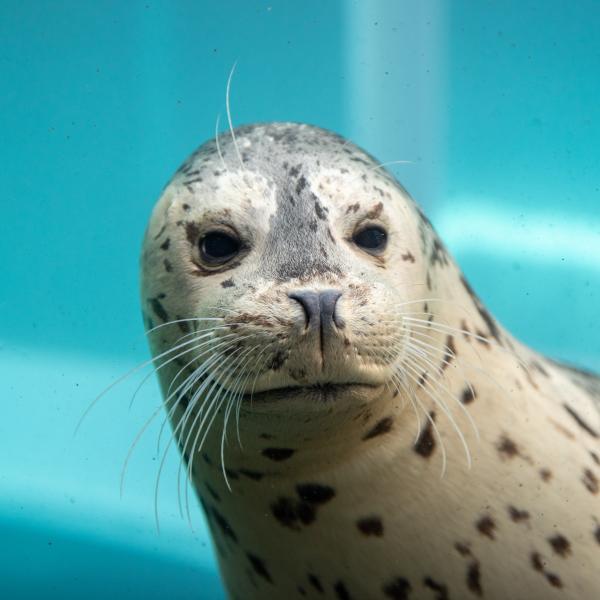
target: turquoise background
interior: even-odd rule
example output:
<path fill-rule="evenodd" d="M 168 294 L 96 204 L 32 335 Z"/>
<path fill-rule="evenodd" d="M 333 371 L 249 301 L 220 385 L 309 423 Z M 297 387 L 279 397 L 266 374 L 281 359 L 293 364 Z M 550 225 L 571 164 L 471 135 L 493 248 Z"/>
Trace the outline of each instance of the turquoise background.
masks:
<path fill-rule="evenodd" d="M 138 311 L 137 264 L 142 235 L 152 206 L 172 172 L 197 145 L 213 135 L 217 113 L 224 114 L 224 87 L 233 62 L 239 60 L 231 91 L 234 123 L 285 119 L 313 123 L 348 135 L 383 161 L 410 160 L 410 164 L 389 167 L 424 206 L 484 301 L 513 333 L 536 348 L 555 357 L 600 370 L 598 310 L 600 283 L 600 40 L 597 35 L 600 7 L 596 2 L 365 1 L 65 2 L 4 1 L 0 7 L 1 268 L 0 299 L 0 532 L 0 591 L 7 597 L 221 598 L 222 594 L 202 516 L 193 510 L 194 531 L 178 515 L 175 486 L 176 456 L 169 454 L 160 496 L 161 533 L 154 528 L 153 493 L 159 455 L 155 449 L 159 423 L 141 441 L 131 462 L 124 497 L 119 499 L 119 471 L 133 438 L 160 400 L 154 380 L 148 382 L 131 410 L 126 407 L 140 377 L 116 387 L 99 402 L 74 438 L 76 422 L 89 402 L 115 378 L 148 356 Z"/>

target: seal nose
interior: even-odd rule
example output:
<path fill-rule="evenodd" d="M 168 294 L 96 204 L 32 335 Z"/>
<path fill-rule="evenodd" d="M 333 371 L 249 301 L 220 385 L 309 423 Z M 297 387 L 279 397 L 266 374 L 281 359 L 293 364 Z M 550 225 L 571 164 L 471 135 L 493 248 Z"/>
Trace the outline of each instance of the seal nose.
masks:
<path fill-rule="evenodd" d="M 298 302 L 302 307 L 304 311 L 306 324 L 306 328 L 327 328 L 333 325 L 339 328 L 344 327 L 344 322 L 336 313 L 336 304 L 342 293 L 337 290 L 326 290 L 318 292 L 307 290 L 300 290 L 288 293 L 288 297 Z"/>

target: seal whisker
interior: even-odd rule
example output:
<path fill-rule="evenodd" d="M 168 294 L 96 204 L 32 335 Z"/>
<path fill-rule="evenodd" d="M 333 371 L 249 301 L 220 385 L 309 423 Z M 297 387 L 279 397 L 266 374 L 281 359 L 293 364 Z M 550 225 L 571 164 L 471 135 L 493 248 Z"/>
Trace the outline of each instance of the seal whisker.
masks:
<path fill-rule="evenodd" d="M 244 170 L 244 166 L 237 142 L 232 122 L 230 106 L 230 95 L 232 78 L 236 68 L 237 64 L 237 59 L 233 65 L 230 72 L 227 83 L 226 90 L 226 109 L 229 127 L 232 138 L 232 140 L 240 165 L 241 169 Z"/>
<path fill-rule="evenodd" d="M 163 362 L 153 370 L 146 374 L 135 390 L 129 404 L 129 409 L 131 409 L 138 393 L 151 376 L 155 374 L 164 367 L 190 353 L 196 351 L 213 340 L 209 338 L 208 342 L 204 342 L 194 347 L 189 348 Z M 211 338 L 214 330 L 207 331 L 203 330 L 201 333 L 193 332 L 196 336 L 195 341 L 199 342 L 199 341 L 208 337 Z M 179 370 L 173 379 L 171 385 L 188 366 L 194 362 L 194 360 L 192 360 Z M 170 390 L 170 386 L 167 395 Z"/>
<path fill-rule="evenodd" d="M 222 166 L 225 172 L 229 172 L 228 168 L 226 164 L 220 147 L 219 136 L 219 132 L 220 114 L 218 114 L 216 119 L 215 130 L 215 140 L 217 153 L 219 157 Z"/>
<path fill-rule="evenodd" d="M 214 361 L 213 360 L 214 354 L 197 367 L 176 389 L 172 394 L 171 391 L 175 381 L 184 370 L 200 359 L 209 351 L 214 353 L 221 348 L 225 351 L 233 343 L 234 334 L 229 334 L 218 339 L 212 339 L 208 342 L 217 342 L 215 346 L 208 348 L 198 356 L 195 357 L 183 367 L 180 370 L 171 381 L 167 390 L 166 396 L 164 400 L 166 407 L 173 396 L 178 396 L 177 402 L 171 407 L 162 423 L 157 440 L 157 453 L 160 452 L 160 443 L 164 428 L 172 416 L 179 400 L 179 398 L 185 396 L 189 390 L 194 386 L 195 382 L 199 380 Z M 202 346 L 207 345 L 208 341 L 202 344 Z M 186 388 L 179 393 L 182 387 Z"/>
<path fill-rule="evenodd" d="M 187 466 L 188 476 L 184 485 L 184 492 L 186 512 L 189 525 L 192 527 L 188 496 L 189 485 L 193 468 L 193 462 L 196 454 L 200 452 L 207 436 L 224 400 L 219 393 L 222 388 L 221 385 L 223 379 L 231 370 L 230 362 L 234 359 L 236 353 L 241 351 L 241 348 L 236 348 L 233 353 L 227 356 L 227 360 L 220 368 L 214 379 L 214 383 L 208 392 L 204 401 L 204 405 L 209 405 L 203 411 L 203 417 L 196 428 L 197 416 L 192 424 L 188 436 L 197 428 L 197 431 L 193 441 L 190 453 L 190 459 Z M 178 492 L 179 490 L 179 473 L 178 471 Z M 199 437 L 203 432 L 203 434 L 198 444 Z M 226 482 L 229 487 L 227 479 Z"/>
<path fill-rule="evenodd" d="M 236 374 L 236 378 L 231 386 L 228 385 L 228 392 L 226 392 L 227 403 L 223 420 L 223 425 L 220 448 L 221 465 L 224 479 L 229 491 L 232 492 L 227 476 L 225 465 L 224 452 L 227 435 L 227 426 L 231 409 L 234 405 L 238 387 L 244 383 L 243 377 L 246 372 L 249 372 L 248 366 L 248 362 L 252 357 L 252 353 L 261 346 L 255 345 L 246 352 L 245 355 L 240 356 L 238 363 L 240 367 L 239 374 L 237 366 L 232 376 Z"/>
<path fill-rule="evenodd" d="M 468 468 L 470 469 L 472 464 L 470 451 L 469 450 L 468 445 L 461 430 L 444 400 L 435 394 L 435 389 L 428 380 L 424 380 L 421 388 L 434 402 L 442 411 L 446 416 L 457 434 L 464 448 Z M 417 382 L 416 378 L 421 376 L 421 373 L 414 366 L 416 363 L 414 358 L 412 364 L 408 356 L 401 367 L 410 371 L 407 376 L 415 378 L 415 382 Z M 428 388 L 433 388 L 433 391 L 432 391 Z"/>
<path fill-rule="evenodd" d="M 215 374 L 211 375 L 211 379 L 212 385 L 203 399 L 202 404 L 202 409 L 196 416 L 191 424 L 183 445 L 183 452 L 187 451 L 188 445 L 195 429 L 197 429 L 190 451 L 190 459 L 187 466 L 188 476 L 188 481 L 192 471 L 195 454 L 200 451 L 196 446 L 203 427 L 215 402 L 214 396 L 216 392 L 218 400 L 219 385 L 223 377 L 227 375 L 231 369 L 230 363 L 234 360 L 237 353 L 243 351 L 239 346 L 232 353 L 225 355 L 224 363 L 219 363 Z M 196 392 L 194 396 L 194 404 L 208 386 L 208 379 Z M 181 477 L 181 460 L 177 478 L 178 498 L 179 494 Z M 187 505 L 187 484 L 183 489 L 186 497 L 186 507 Z M 248 335 L 238 339 L 246 339 L 252 336 Z M 197 422 L 202 414 L 202 418 L 200 422 L 196 427 Z M 181 430 L 184 431 L 187 424 L 187 418 L 186 423 Z M 229 346 L 221 352 L 227 352 Z"/>
<path fill-rule="evenodd" d="M 429 366 L 436 371 L 437 375 L 436 379 L 432 380 L 445 392 L 452 402 L 456 403 L 466 417 L 469 421 L 478 441 L 480 440 L 480 436 L 479 431 L 471 415 L 464 405 L 459 400 L 441 380 L 445 377 L 442 369 L 431 361 L 426 350 L 422 348 L 409 347 L 408 350 L 413 356 L 422 360 Z M 472 394 L 474 394 L 473 388 L 467 379 L 465 381 Z M 442 362 L 447 365 L 451 364 L 446 360 L 442 358 Z"/>
<path fill-rule="evenodd" d="M 170 325 L 182 323 L 186 322 L 209 321 L 216 321 L 223 320 L 223 317 L 195 317 L 191 318 L 185 318 L 168 321 L 155 326 L 147 330 L 145 333 L 148 337 L 152 333 L 160 329 Z"/>
<path fill-rule="evenodd" d="M 195 340 L 187 340 L 186 342 L 176 345 L 137 365 L 119 377 L 97 395 L 88 406 L 83 413 L 78 421 L 73 435 L 77 434 L 82 424 L 85 419 L 101 398 L 105 396 L 108 392 L 130 376 L 148 366 L 153 364 L 158 360 L 175 352 L 182 347 L 196 343 Z"/>

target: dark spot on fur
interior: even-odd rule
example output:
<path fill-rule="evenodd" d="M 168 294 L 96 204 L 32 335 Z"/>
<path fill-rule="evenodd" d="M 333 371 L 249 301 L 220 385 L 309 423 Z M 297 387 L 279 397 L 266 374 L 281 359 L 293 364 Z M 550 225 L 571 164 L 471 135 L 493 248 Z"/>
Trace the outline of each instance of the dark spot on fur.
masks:
<path fill-rule="evenodd" d="M 316 516 L 315 508 L 311 504 L 284 497 L 281 497 L 271 505 L 271 511 L 274 517 L 284 526 L 296 531 L 300 531 L 300 524 L 308 525 L 314 521 Z"/>
<path fill-rule="evenodd" d="M 185 211 L 189 211 L 191 207 L 187 204 L 185 202 L 182 206 L 183 210 Z"/>
<path fill-rule="evenodd" d="M 221 502 L 221 499 L 218 493 L 212 487 L 208 482 L 205 482 L 205 486 L 209 493 L 213 498 L 216 502 Z"/>
<path fill-rule="evenodd" d="M 521 522 L 526 521 L 530 518 L 529 512 L 525 510 L 521 510 L 511 505 L 508 508 L 508 512 L 510 517 L 513 522 L 517 523 Z"/>
<path fill-rule="evenodd" d="M 559 576 L 553 573 L 550 573 L 545 570 L 545 563 L 543 557 L 537 552 L 533 552 L 530 556 L 531 564 L 534 570 L 543 574 L 546 578 L 549 583 L 554 587 L 562 588 L 562 582 Z"/>
<path fill-rule="evenodd" d="M 272 583 L 272 579 L 266 567 L 264 560 L 253 554 L 247 552 L 246 555 L 250 562 L 255 572 L 266 580 L 270 583 Z"/>
<path fill-rule="evenodd" d="M 231 526 L 225 517 L 213 506 L 211 513 L 216 523 L 222 531 L 223 535 L 231 539 L 232 541 L 237 543 L 238 539 L 236 534 Z"/>
<path fill-rule="evenodd" d="M 199 238 L 200 230 L 197 224 L 193 222 L 186 222 L 185 225 L 186 236 L 189 243 L 193 245 L 197 243 Z"/>
<path fill-rule="evenodd" d="M 168 250 L 168 249 L 170 245 L 170 238 L 166 238 L 166 239 L 160 246 L 161 249 L 164 250 Z"/>
<path fill-rule="evenodd" d="M 430 256 L 430 265 L 434 267 L 437 263 L 441 266 L 448 266 L 448 257 L 447 252 L 444 246 L 438 237 L 436 236 L 433 241 L 433 245 Z"/>
<path fill-rule="evenodd" d="M 235 287 L 235 283 L 234 283 L 232 278 L 229 278 L 229 279 L 222 281 L 221 284 L 222 287 L 225 288 Z"/>
<path fill-rule="evenodd" d="M 562 588 L 563 586 L 562 582 L 559 576 L 553 573 L 546 573 L 546 577 L 548 581 L 553 587 Z"/>
<path fill-rule="evenodd" d="M 340 600 L 351 600 L 351 597 L 345 585 L 342 581 L 338 581 L 334 584 L 333 588 L 337 598 Z"/>
<path fill-rule="evenodd" d="M 597 432 L 592 428 L 578 415 L 576 411 L 566 404 L 562 404 L 566 410 L 579 426 L 590 435 L 594 438 L 598 438 L 599 436 Z"/>
<path fill-rule="evenodd" d="M 407 253 L 401 255 L 402 260 L 404 261 L 408 261 L 412 263 L 415 263 L 415 258 L 411 252 L 409 251 L 405 252 Z"/>
<path fill-rule="evenodd" d="M 367 536 L 383 537 L 383 523 L 379 517 L 365 517 L 357 520 L 356 524 L 360 532 Z"/>
<path fill-rule="evenodd" d="M 592 459 L 596 465 L 600 466 L 600 459 L 597 454 L 593 451 L 589 451 L 590 455 Z"/>
<path fill-rule="evenodd" d="M 264 477 L 264 473 L 257 471 L 252 470 L 243 468 L 241 468 L 240 470 L 239 468 L 239 473 L 244 476 L 255 481 L 259 481 Z"/>
<path fill-rule="evenodd" d="M 600 544 L 600 524 L 597 524 L 593 534 L 595 539 L 598 544 Z"/>
<path fill-rule="evenodd" d="M 307 575 L 309 583 L 313 586 L 312 587 L 321 593 L 324 591 L 321 583 L 319 579 L 316 575 L 308 573 L 310 574 Z"/>
<path fill-rule="evenodd" d="M 430 419 L 427 419 L 426 424 L 419 436 L 413 447 L 414 451 L 421 456 L 428 459 L 433 453 L 435 449 L 435 439 L 433 435 L 433 431 L 432 421 L 435 421 L 435 412 L 429 412 Z"/>
<path fill-rule="evenodd" d="M 477 396 L 476 392 L 472 386 L 464 389 L 461 396 L 461 402 L 464 404 L 470 404 Z"/>
<path fill-rule="evenodd" d="M 544 566 L 541 555 L 537 552 L 533 552 L 530 556 L 531 563 L 535 571 L 543 572 L 544 568 Z"/>
<path fill-rule="evenodd" d="M 582 480 L 586 488 L 593 494 L 597 494 L 599 490 L 599 483 L 597 478 L 591 470 L 585 467 Z"/>
<path fill-rule="evenodd" d="M 167 322 L 169 319 L 168 314 L 159 300 L 165 297 L 164 294 L 162 294 L 155 298 L 150 298 L 148 301 L 150 304 L 153 311 L 163 322 Z"/>
<path fill-rule="evenodd" d="M 480 566 L 478 561 L 473 561 L 468 565 L 467 570 L 467 586 L 470 591 L 479 596 L 483 596 L 483 591 L 481 583 L 481 577 Z"/>
<path fill-rule="evenodd" d="M 396 600 L 408 600 L 412 587 L 408 580 L 402 577 L 398 577 L 387 584 L 383 586 L 383 593 L 389 598 Z"/>
<path fill-rule="evenodd" d="M 462 274 L 460 278 L 463 285 L 472 299 L 480 315 L 486 324 L 490 333 L 500 345 L 501 341 L 500 331 L 498 328 L 496 323 L 473 290 Z"/>
<path fill-rule="evenodd" d="M 295 452 L 295 449 L 283 448 L 266 448 L 262 450 L 262 455 L 271 460 L 276 461 L 281 461 L 289 459 Z"/>
<path fill-rule="evenodd" d="M 548 541 L 555 553 L 562 557 L 568 556 L 571 552 L 571 548 L 570 543 L 567 538 L 561 534 L 557 534 L 548 539 Z"/>
<path fill-rule="evenodd" d="M 423 581 L 424 585 L 430 589 L 436 592 L 435 600 L 449 600 L 448 590 L 446 585 L 437 582 L 430 577 L 425 577 Z"/>
<path fill-rule="evenodd" d="M 446 341 L 445 350 L 445 354 L 444 359 L 442 363 L 442 370 L 445 370 L 450 364 L 456 354 L 456 348 L 454 343 L 454 339 L 452 335 L 448 335 Z"/>
<path fill-rule="evenodd" d="M 326 212 L 327 209 L 321 205 L 317 198 L 316 200 L 315 198 L 315 210 L 317 217 L 321 220 L 325 220 L 327 219 Z"/>
<path fill-rule="evenodd" d="M 393 423 L 393 418 L 390 416 L 384 418 L 379 421 L 363 436 L 362 440 L 368 440 L 391 431 Z"/>
<path fill-rule="evenodd" d="M 296 193 L 299 194 L 301 193 L 303 189 L 307 186 L 307 182 L 305 177 L 301 176 L 298 180 L 296 187 Z"/>
<path fill-rule="evenodd" d="M 359 210 L 360 206 L 360 205 L 357 201 L 357 203 L 351 205 L 350 204 L 346 210 L 346 214 L 350 213 L 351 212 L 355 213 Z"/>
<path fill-rule="evenodd" d="M 493 519 L 489 515 L 485 515 L 476 522 L 476 526 L 479 532 L 493 541 L 495 539 L 494 532 L 496 525 Z"/>
<path fill-rule="evenodd" d="M 544 482 L 549 482 L 552 477 L 552 473 L 549 469 L 545 468 L 541 468 L 539 472 L 541 477 Z"/>
<path fill-rule="evenodd" d="M 509 459 L 519 455 L 519 451 L 518 447 L 515 442 L 511 440 L 507 435 L 503 435 L 500 440 L 497 446 L 498 451 L 503 458 Z"/>
<path fill-rule="evenodd" d="M 166 271 L 168 272 L 172 272 L 172 265 L 168 259 L 164 259 L 163 263 Z"/>
<path fill-rule="evenodd" d="M 471 551 L 469 545 L 461 542 L 455 542 L 454 547 L 461 556 L 469 556 L 471 555 Z"/>
<path fill-rule="evenodd" d="M 280 349 L 274 356 L 269 366 L 270 369 L 275 371 L 279 370 L 284 363 L 286 359 L 286 353 Z"/>
<path fill-rule="evenodd" d="M 331 486 L 309 483 L 311 484 L 300 484 L 296 486 L 296 490 L 299 496 L 302 500 L 310 503 L 311 504 L 323 504 L 329 502 L 335 495 L 335 491 Z"/>
<path fill-rule="evenodd" d="M 368 219 L 376 219 L 381 215 L 383 208 L 383 203 L 379 202 L 365 214 Z"/>

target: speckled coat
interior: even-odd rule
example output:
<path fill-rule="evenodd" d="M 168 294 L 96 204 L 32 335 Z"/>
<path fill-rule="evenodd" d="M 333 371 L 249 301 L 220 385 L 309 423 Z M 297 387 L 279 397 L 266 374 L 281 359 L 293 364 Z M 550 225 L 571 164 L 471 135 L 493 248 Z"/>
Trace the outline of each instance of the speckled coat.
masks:
<path fill-rule="evenodd" d="M 496 322 L 476 296 L 425 217 L 403 188 L 367 154 L 333 133 L 305 125 L 275 123 L 240 128 L 204 145 L 182 165 L 155 207 L 144 244 L 142 260 L 142 303 L 147 326 L 151 330 L 152 350 L 162 367 L 158 371 L 177 439 L 210 526 L 224 581 L 231 598 L 240 600 L 297 598 L 453 600 L 473 598 L 527 600 L 600 599 L 600 383 L 596 376 L 556 364 L 520 344 Z M 314 326 L 293 295 L 299 291 L 339 293 L 334 315 Z M 203 240 L 215 230 L 236 240 L 236 253 L 221 265 L 208 264 L 202 254 Z M 386 246 L 375 253 L 356 244 L 356 232 L 370 227 L 386 232 Z"/>

